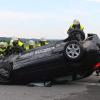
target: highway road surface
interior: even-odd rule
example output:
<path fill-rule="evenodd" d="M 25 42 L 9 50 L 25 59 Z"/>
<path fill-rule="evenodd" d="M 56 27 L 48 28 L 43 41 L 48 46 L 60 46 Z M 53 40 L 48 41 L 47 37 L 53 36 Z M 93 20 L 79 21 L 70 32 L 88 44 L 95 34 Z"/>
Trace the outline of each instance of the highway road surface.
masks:
<path fill-rule="evenodd" d="M 100 83 L 98 81 L 100 78 L 100 76 L 96 76 L 95 72 L 93 75 L 87 78 L 80 80 L 72 82 L 67 82 L 65 85 L 64 83 L 60 84 L 56 84 L 51 87 L 42 87 L 34 86 L 36 87 L 31 87 L 24 85 L 0 85 L 0 100 L 100 100 Z"/>

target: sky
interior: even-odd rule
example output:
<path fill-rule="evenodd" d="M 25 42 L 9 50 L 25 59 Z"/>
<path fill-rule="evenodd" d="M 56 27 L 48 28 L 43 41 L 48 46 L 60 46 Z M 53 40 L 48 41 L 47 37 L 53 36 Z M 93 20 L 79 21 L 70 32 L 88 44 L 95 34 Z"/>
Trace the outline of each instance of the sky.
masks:
<path fill-rule="evenodd" d="M 28 38 L 39 38 L 43 37 L 49 39 L 64 39 L 67 37 L 67 33 L 66 33 L 69 27 L 72 23 L 74 19 L 78 19 L 80 22 L 84 27 L 85 28 L 84 31 L 86 34 L 89 33 L 95 33 L 99 35 L 100 33 L 100 0 L 0 0 L 0 37 L 4 36 L 7 37 L 16 37 L 23 38 L 21 37 Z"/>

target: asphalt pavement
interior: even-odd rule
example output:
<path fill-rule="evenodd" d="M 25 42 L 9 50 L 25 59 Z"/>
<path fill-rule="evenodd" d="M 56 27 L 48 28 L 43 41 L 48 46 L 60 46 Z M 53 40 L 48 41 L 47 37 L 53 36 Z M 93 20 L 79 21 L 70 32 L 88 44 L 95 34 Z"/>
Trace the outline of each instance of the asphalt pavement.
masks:
<path fill-rule="evenodd" d="M 96 76 L 95 72 L 94 74 L 87 78 L 72 82 L 67 82 L 65 85 L 64 83 L 60 84 L 56 84 L 51 87 L 38 87 L 40 86 L 31 87 L 24 85 L 0 85 L 0 100 L 100 100 L 100 83 L 98 81 L 100 78 L 100 76 Z"/>

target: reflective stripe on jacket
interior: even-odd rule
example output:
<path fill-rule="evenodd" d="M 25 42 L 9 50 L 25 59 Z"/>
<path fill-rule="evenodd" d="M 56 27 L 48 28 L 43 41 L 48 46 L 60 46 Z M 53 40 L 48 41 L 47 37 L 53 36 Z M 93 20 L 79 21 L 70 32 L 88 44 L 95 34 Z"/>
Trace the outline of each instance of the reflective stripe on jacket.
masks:
<path fill-rule="evenodd" d="M 80 26 L 80 30 L 83 30 L 84 28 L 81 24 Z M 73 25 L 71 25 L 70 28 L 73 29 L 74 29 Z"/>
<path fill-rule="evenodd" d="M 20 41 L 18 41 L 18 46 L 22 47 L 24 43 Z"/>

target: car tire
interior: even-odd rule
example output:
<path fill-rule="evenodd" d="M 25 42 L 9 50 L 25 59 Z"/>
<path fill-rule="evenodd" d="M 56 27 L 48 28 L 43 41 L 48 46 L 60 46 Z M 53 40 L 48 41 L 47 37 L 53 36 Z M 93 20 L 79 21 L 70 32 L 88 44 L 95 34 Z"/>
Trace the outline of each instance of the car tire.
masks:
<path fill-rule="evenodd" d="M 67 60 L 75 62 L 73 61 L 77 61 L 81 59 L 83 55 L 84 50 L 83 49 L 82 45 L 77 41 L 75 40 L 74 40 L 67 42 L 67 43 L 64 48 L 64 55 L 67 59 Z"/>

